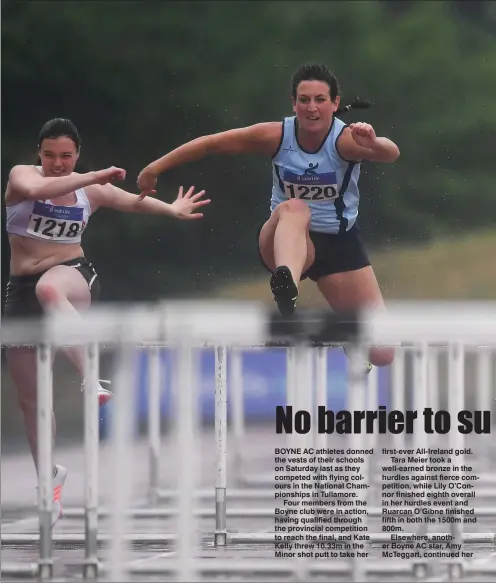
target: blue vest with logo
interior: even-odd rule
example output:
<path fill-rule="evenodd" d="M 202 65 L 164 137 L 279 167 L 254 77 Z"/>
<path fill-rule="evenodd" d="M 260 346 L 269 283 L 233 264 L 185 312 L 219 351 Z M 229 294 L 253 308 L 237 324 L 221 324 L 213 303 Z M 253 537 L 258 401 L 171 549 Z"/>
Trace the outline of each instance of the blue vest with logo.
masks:
<path fill-rule="evenodd" d="M 296 198 L 305 202 L 309 207 L 311 214 L 310 230 L 318 232 L 334 234 L 346 232 L 353 226 L 358 216 L 359 198 L 358 182 L 360 173 L 360 163 L 345 161 L 336 150 L 336 141 L 347 125 L 335 116 L 328 134 L 317 152 L 309 153 L 300 148 L 296 135 L 296 117 L 286 117 L 283 123 L 283 134 L 280 146 L 272 161 L 273 184 L 270 209 L 272 213 L 277 205 L 291 198 Z"/>

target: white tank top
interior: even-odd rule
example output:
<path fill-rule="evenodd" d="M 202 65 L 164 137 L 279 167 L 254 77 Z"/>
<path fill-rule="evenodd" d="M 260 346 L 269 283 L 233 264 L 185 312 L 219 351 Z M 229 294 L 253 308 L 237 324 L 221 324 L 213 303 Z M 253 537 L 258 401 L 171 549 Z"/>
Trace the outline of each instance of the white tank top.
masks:
<path fill-rule="evenodd" d="M 39 240 L 45 240 L 63 244 L 76 244 L 81 243 L 82 234 L 88 223 L 91 213 L 90 205 L 85 190 L 82 188 L 75 191 L 77 200 L 75 205 L 58 205 L 50 200 L 41 201 L 25 199 L 14 205 L 6 207 L 6 229 L 8 233 Z"/>

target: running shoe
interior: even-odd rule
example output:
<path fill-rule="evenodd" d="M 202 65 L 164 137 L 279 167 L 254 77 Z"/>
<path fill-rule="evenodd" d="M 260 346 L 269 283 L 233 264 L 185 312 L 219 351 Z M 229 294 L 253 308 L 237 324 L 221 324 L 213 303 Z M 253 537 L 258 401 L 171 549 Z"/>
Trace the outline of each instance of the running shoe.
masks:
<path fill-rule="evenodd" d="M 52 513 L 52 528 L 61 517 L 63 513 L 62 511 L 61 498 L 62 489 L 66 480 L 67 474 L 67 470 L 64 466 L 56 465 L 55 468 L 55 474 L 53 478 L 53 490 Z"/>
<path fill-rule="evenodd" d="M 287 266 L 281 266 L 276 268 L 271 278 L 270 284 L 274 299 L 282 316 L 289 316 L 293 314 L 295 310 L 298 297 L 298 289 L 293 279 L 291 272 Z"/>
<path fill-rule="evenodd" d="M 364 375 L 368 375 L 371 371 L 373 366 L 370 362 L 366 362 L 364 365 Z M 346 356 L 348 356 L 346 347 L 343 347 L 343 350 Z"/>
<path fill-rule="evenodd" d="M 104 405 L 113 397 L 113 393 L 107 389 L 103 388 L 102 383 L 106 384 L 110 384 L 112 382 L 108 380 L 99 380 L 98 389 L 97 387 L 98 401 L 100 406 Z M 81 391 L 84 391 L 84 381 L 81 386 Z"/>
<path fill-rule="evenodd" d="M 99 406 L 105 405 L 113 396 L 113 393 L 110 391 L 106 389 L 101 386 L 101 383 L 109 384 L 112 382 L 108 380 L 99 380 L 98 394 Z"/>

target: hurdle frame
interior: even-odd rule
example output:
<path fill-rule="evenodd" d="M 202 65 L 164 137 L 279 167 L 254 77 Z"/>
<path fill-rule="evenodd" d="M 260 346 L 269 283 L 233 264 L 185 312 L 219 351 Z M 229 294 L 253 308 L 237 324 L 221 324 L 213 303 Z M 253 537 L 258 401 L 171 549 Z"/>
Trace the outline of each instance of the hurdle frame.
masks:
<path fill-rule="evenodd" d="M 222 369 L 226 375 L 225 380 L 216 373 L 216 383 L 227 383 L 229 393 L 231 397 L 231 406 L 232 434 L 234 447 L 231 453 L 233 462 L 229 467 L 237 469 L 243 466 L 243 458 L 240 445 L 244 435 L 243 398 L 240 390 L 242 367 L 242 351 L 266 349 L 266 343 L 259 346 L 236 346 L 231 349 L 229 354 L 227 374 L 225 364 Z M 405 381 L 404 359 L 408 352 L 414 359 L 418 349 L 411 344 L 399 347 L 391 369 L 392 399 L 392 408 L 402 410 L 405 406 L 403 385 Z M 248 479 L 244 476 L 239 480 L 245 488 L 230 488 L 227 495 L 231 501 L 235 499 L 272 499 L 273 491 L 261 489 L 274 482 L 266 476 Z M 489 367 L 491 352 L 487 349 L 482 351 L 478 361 L 477 374 L 481 379 L 483 389 L 477 399 L 481 404 L 490 402 L 491 394 Z M 327 387 L 323 384 L 327 382 L 323 367 L 327 366 L 325 355 L 330 348 L 336 347 L 331 345 L 316 348 L 319 353 L 316 364 L 317 392 L 320 404 L 326 406 Z M 437 379 L 437 370 L 440 352 L 447 347 L 430 346 L 427 355 L 427 371 L 428 385 L 434 389 L 434 401 L 438 401 L 439 390 Z M 150 506 L 157 508 L 157 516 L 163 516 L 157 506 L 158 501 L 170 501 L 175 493 L 151 486 L 152 494 L 149 499 Z M 377 402 L 378 381 L 377 371 L 374 367 L 368 376 L 369 386 L 367 393 L 368 407 Z M 149 438 L 151 458 L 158 460 L 158 455 L 154 452 L 159 448 L 160 438 L 158 430 L 152 432 Z M 481 474 L 479 484 L 496 485 L 496 474 Z M 479 495 L 484 498 L 496 496 L 496 489 L 479 490 Z M 151 399 L 150 418 L 155 415 L 159 408 L 158 395 L 155 401 Z M 397 443 L 397 447 L 405 447 L 405 437 L 402 433 L 392 436 Z M 263 508 L 259 511 L 246 508 L 247 517 L 263 513 Z M 491 516 L 491 507 L 486 514 L 481 506 L 477 511 L 480 517 Z M 223 519 L 219 517 L 223 505 L 218 505 L 215 516 L 219 525 Z M 421 391 L 427 385 L 421 380 L 415 379 L 414 383 Z M 211 498 L 211 491 L 198 493 L 200 498 Z M 150 387 L 150 394 L 159 395 L 159 389 L 154 387 L 154 382 Z M 220 534 L 223 528 L 217 525 L 216 530 L 219 534 L 217 538 L 218 544 L 222 544 Z M 288 373 L 287 396 L 291 393 L 290 384 L 292 375 Z M 370 436 L 370 444 L 375 446 L 376 433 Z M 290 366 L 289 348 L 287 348 L 286 367 Z M 156 475 L 157 460 L 152 467 L 151 474 Z M 199 514 L 204 517 L 210 516 L 209 511 L 203 511 Z M 136 509 L 134 515 L 140 517 L 140 509 Z M 214 417 L 218 423 L 219 414 Z M 215 367 L 219 365 L 216 357 Z M 417 399 L 418 390 L 414 394 Z M 153 426 L 158 427 L 156 421 Z M 152 425 L 150 421 L 149 430 Z"/>
<path fill-rule="evenodd" d="M 47 538 L 47 526 L 48 520 L 51 516 L 51 480 L 46 477 L 52 478 L 46 468 L 51 468 L 51 444 L 47 437 L 51 431 L 51 423 L 47 424 L 45 418 L 44 423 L 38 423 L 38 430 L 40 434 L 40 443 L 44 444 L 38 448 L 39 461 L 44 463 L 45 467 L 45 472 L 40 472 L 40 488 L 39 492 L 40 522 L 40 531 L 39 535 L 40 549 L 39 573 L 41 581 L 51 577 L 52 571 L 52 558 L 51 553 L 52 549 L 51 542 L 58 537 L 52 537 L 51 529 Z M 41 365 L 38 369 L 39 378 L 38 386 L 40 399 L 39 414 L 41 418 L 47 412 L 47 405 L 51 403 L 51 367 L 48 373 L 46 364 L 52 360 L 47 357 L 51 354 L 52 346 L 57 345 L 58 339 L 62 337 L 60 328 L 63 322 L 63 335 L 67 336 L 67 330 L 80 322 L 72 320 L 69 325 L 70 318 L 60 316 L 56 317 L 52 330 L 49 325 L 38 341 L 39 346 L 38 353 L 39 361 Z M 101 326 L 101 333 L 97 334 L 98 338 L 97 341 L 117 341 L 121 340 L 129 335 L 136 341 L 136 337 L 140 336 L 139 329 L 143 334 L 146 321 L 146 329 L 148 334 L 151 328 L 155 329 L 157 322 L 152 327 L 152 318 L 144 318 L 143 328 L 134 329 L 135 320 L 130 318 L 128 327 L 120 320 L 119 327 L 115 321 L 107 322 L 107 326 Z M 351 392 L 356 400 L 353 406 L 363 405 L 365 396 L 363 388 L 363 376 L 358 373 L 360 367 L 363 361 L 360 355 L 364 341 L 357 334 L 359 340 L 355 342 L 350 352 L 350 367 L 352 371 L 350 381 L 352 386 L 359 387 Z M 380 320 L 381 330 L 378 328 L 374 329 L 374 324 L 370 325 L 368 332 L 374 339 L 379 338 L 383 340 L 386 338 L 394 338 L 398 339 L 398 332 L 395 328 L 394 318 L 389 315 Z M 191 344 L 192 343 L 204 337 L 207 324 L 199 333 L 197 329 L 192 333 L 190 328 L 186 333 L 178 332 L 179 323 L 175 318 L 171 326 L 167 326 L 167 322 L 160 321 L 164 328 L 168 328 L 170 336 L 176 341 L 184 341 L 185 336 Z M 483 338 L 482 342 L 493 342 L 494 334 L 488 327 L 488 319 L 493 326 L 496 321 L 496 314 L 493 307 L 490 319 L 485 313 L 484 321 L 480 320 L 478 326 L 482 325 L 482 333 L 479 328 L 478 335 L 472 334 L 473 338 Z M 190 559 L 189 551 L 191 550 L 190 540 L 183 533 L 182 538 L 184 546 L 184 555 L 178 563 L 176 570 L 190 574 L 195 570 L 184 558 Z M 86 343 L 94 341 L 95 330 L 90 326 L 90 322 L 86 322 L 77 333 L 73 328 L 74 341 Z M 113 574 L 123 572 L 121 568 L 123 563 L 122 562 L 123 555 L 121 551 L 119 554 L 115 553 L 113 558 L 110 563 L 110 569 Z M 433 331 L 434 327 L 425 328 L 422 334 L 428 338 L 424 341 L 427 346 L 430 341 L 439 341 L 440 334 L 439 330 Z M 419 335 L 418 324 L 412 317 L 409 321 L 405 316 L 402 321 L 402 325 L 407 327 L 412 336 Z M 364 565 L 351 565 L 351 573 L 354 579 L 359 581 L 364 575 L 368 568 Z M 128 536 L 122 536 L 122 522 L 120 527 L 115 529 L 114 533 L 113 541 L 118 549 L 124 540 L 129 540 Z M 184 494 L 183 500 L 188 499 L 190 503 L 193 499 L 192 494 L 193 490 L 191 482 L 191 471 L 185 472 L 185 477 L 189 483 L 187 488 L 188 494 Z M 447 334 L 455 332 L 460 333 L 461 329 L 469 329 L 462 327 L 468 323 L 467 322 L 459 322 L 449 330 L 443 329 L 443 334 Z M 267 331 L 262 325 L 252 329 L 253 336 L 265 334 Z M 123 393 L 131 391 L 130 387 L 129 378 L 123 380 L 122 386 L 128 388 L 122 389 Z M 121 499 L 114 510 L 114 517 L 120 516 L 118 505 L 121 506 L 120 510 L 122 510 L 123 501 Z M 215 338 L 209 340 L 217 343 L 217 345 L 222 344 L 218 335 L 212 334 Z M 226 533 L 227 540 L 236 540 L 236 535 L 233 533 Z M 460 541 L 468 537 L 463 533 L 457 532 L 456 535 Z M 187 514 L 184 503 L 180 513 L 183 517 Z M 441 318 L 442 322 L 449 327 L 450 320 Z M 256 317 L 260 318 L 259 323 L 265 314 L 257 313 Z M 183 412 L 187 410 L 184 401 L 182 407 Z M 86 335 L 87 340 L 82 340 L 83 331 Z M 190 531 L 194 521 L 188 522 Z M 250 540 L 249 533 L 242 536 Z M 120 567 L 117 563 L 116 557 L 119 557 Z M 266 540 L 269 538 L 271 533 L 267 533 Z M 287 568 L 293 572 L 295 567 Z M 7 326 L 7 335 L 11 332 Z M 190 443 L 190 438 L 183 440 Z M 121 357 L 119 361 L 121 365 L 123 361 Z M 188 393 L 188 391 L 180 391 L 180 393 Z M 50 427 L 50 432 L 46 431 L 48 426 Z M 427 329 L 432 330 L 432 332 L 427 333 Z M 114 436 L 114 438 L 117 442 L 119 438 Z M 91 326 L 97 323 L 92 321 Z M 491 542 L 494 543 L 494 534 Z M 358 437 L 363 440 L 363 435 Z M 161 337 L 160 332 L 156 336 Z M 433 533 L 438 536 L 441 533 Z M 2 543 L 5 539 L 2 535 Z M 239 539 L 240 535 L 238 532 L 237 536 Z M 85 539 L 88 538 L 85 532 Z M 394 317 L 398 318 L 398 313 Z M 117 431 L 115 435 L 120 435 Z M 350 567 L 346 567 L 347 572 Z M 183 316 L 186 314 L 183 310 Z M 190 325 L 193 323 L 189 320 Z M 231 336 L 235 336 L 234 332 Z M 15 337 L 14 333 L 11 337 Z M 460 340 L 456 341 L 460 344 Z M 44 432 L 42 436 L 40 432 Z M 430 340 L 434 338 L 437 340 Z"/>

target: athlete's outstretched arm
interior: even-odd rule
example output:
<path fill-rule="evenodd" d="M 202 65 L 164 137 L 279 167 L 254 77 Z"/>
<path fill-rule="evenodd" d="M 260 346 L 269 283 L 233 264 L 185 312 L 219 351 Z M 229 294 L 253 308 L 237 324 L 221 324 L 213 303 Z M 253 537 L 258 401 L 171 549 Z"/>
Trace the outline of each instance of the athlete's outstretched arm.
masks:
<path fill-rule="evenodd" d="M 185 194 L 182 185 L 179 189 L 177 198 L 171 205 L 155 198 L 150 198 L 140 201 L 138 196 L 112 185 L 108 184 L 93 190 L 89 193 L 90 203 L 94 212 L 99 206 L 109 208 L 123 212 L 160 215 L 165 216 L 169 216 L 178 219 L 198 219 L 203 218 L 203 213 L 195 212 L 212 201 L 208 199 L 202 199 L 205 192 L 204 190 L 194 193 L 195 187 L 191 187 Z"/>
<path fill-rule="evenodd" d="M 9 182 L 14 192 L 25 198 L 37 200 L 44 200 L 57 198 L 69 193 L 80 188 L 95 184 L 104 184 L 112 180 L 123 180 L 126 174 L 125 170 L 119 168 L 113 167 L 103 170 L 85 173 L 86 174 L 73 173 L 69 176 L 53 177 L 43 177 L 38 170 L 31 166 L 24 166 L 20 165 L 12 168 L 9 177 Z"/>
<path fill-rule="evenodd" d="M 358 161 L 365 160 L 377 162 L 393 163 L 397 160 L 400 154 L 398 146 L 386 137 L 377 137 L 374 128 L 369 124 L 360 122 L 352 124 L 347 128 L 343 132 L 337 141 L 337 148 L 340 154 L 344 159 L 352 161 Z"/>
<path fill-rule="evenodd" d="M 220 154 L 259 153 L 271 156 L 276 150 L 281 139 L 282 127 L 282 122 L 266 122 L 199 137 L 182 145 L 149 164 L 139 174 L 137 182 L 140 193 L 140 199 L 149 194 L 155 189 L 158 176 L 166 171 L 189 162 L 195 161 L 210 155 Z"/>

